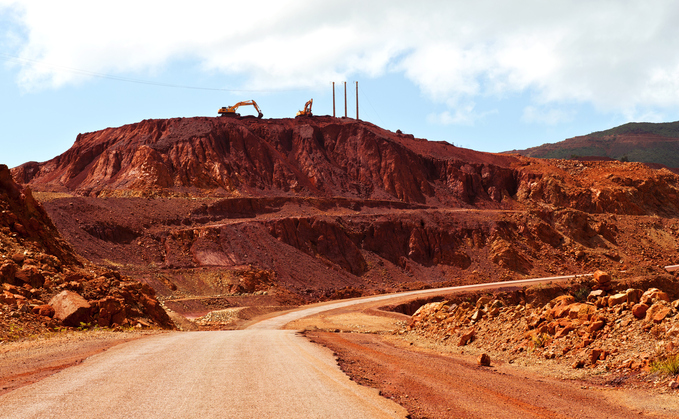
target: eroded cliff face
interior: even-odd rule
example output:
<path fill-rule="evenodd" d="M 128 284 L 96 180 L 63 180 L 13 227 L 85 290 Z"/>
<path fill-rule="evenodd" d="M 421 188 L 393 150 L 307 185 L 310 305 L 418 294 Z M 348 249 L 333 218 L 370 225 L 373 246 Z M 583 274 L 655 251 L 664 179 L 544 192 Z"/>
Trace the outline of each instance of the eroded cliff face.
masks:
<path fill-rule="evenodd" d="M 143 121 L 136 124 L 79 135 L 73 147 L 65 153 L 43 164 L 29 163 L 13 169 L 14 177 L 21 182 L 55 190 L 68 190 L 84 196 L 143 196 L 153 193 L 210 193 L 227 196 L 297 195 L 301 196 L 388 199 L 420 203 L 472 204 L 478 201 L 501 202 L 503 197 L 515 195 L 518 186 L 515 172 L 510 168 L 515 158 L 478 153 L 438 143 L 434 154 L 424 154 L 407 146 L 416 139 L 386 131 L 367 123 L 333 118 L 317 118 L 266 120 L 219 118 L 198 118 Z"/>
<path fill-rule="evenodd" d="M 111 264 L 151 285 L 166 300 L 222 295 L 269 298 L 265 304 L 306 301 L 376 292 L 534 276 L 579 273 L 597 269 L 614 270 L 640 264 L 669 264 L 679 260 L 679 175 L 636 163 L 545 160 L 478 152 L 387 131 L 366 122 L 328 117 L 274 119 L 202 117 L 147 121 L 80 135 L 69 151 L 45 163 L 29 163 L 12 170 L 14 178 L 36 190 L 57 227 L 78 251 L 97 263 Z"/>

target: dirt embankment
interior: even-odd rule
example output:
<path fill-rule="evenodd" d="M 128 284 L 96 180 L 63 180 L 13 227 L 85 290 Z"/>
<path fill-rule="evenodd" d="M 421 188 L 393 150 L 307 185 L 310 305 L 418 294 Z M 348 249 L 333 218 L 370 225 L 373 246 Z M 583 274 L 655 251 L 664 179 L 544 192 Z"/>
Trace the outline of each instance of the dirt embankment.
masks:
<path fill-rule="evenodd" d="M 30 191 L 14 183 L 6 166 L 0 164 L 0 292 L 0 341 L 12 340 L 65 327 L 109 326 L 172 327 L 170 320 L 154 296 L 155 292 L 148 286 L 123 276 L 119 272 L 93 265 L 75 253 L 71 247 L 62 238 L 42 207 L 33 197 Z"/>

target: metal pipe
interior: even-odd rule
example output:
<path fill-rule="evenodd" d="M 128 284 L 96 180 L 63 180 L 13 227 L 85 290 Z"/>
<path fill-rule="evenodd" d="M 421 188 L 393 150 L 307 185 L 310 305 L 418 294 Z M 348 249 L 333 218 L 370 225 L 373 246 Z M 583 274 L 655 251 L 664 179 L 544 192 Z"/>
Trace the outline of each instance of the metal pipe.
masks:
<path fill-rule="evenodd" d="M 344 101 L 345 107 L 344 105 L 345 111 L 344 117 L 346 118 L 347 116 L 347 95 L 346 84 L 346 80 L 344 83 Z"/>
<path fill-rule="evenodd" d="M 356 119 L 359 120 L 359 107 L 358 90 L 358 81 L 354 82 L 356 83 Z"/>

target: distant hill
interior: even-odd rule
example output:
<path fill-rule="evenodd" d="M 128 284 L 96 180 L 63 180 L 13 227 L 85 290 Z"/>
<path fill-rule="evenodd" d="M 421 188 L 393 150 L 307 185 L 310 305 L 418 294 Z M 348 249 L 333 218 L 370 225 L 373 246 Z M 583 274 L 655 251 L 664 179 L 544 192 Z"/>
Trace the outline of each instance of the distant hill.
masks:
<path fill-rule="evenodd" d="M 557 158 L 570 159 L 594 156 L 626 161 L 660 164 L 672 168 L 679 168 L 679 121 L 666 123 L 628 123 L 608 130 L 596 132 L 587 135 L 575 137 L 556 143 L 546 144 L 524 150 L 514 150 L 508 153 L 517 153 L 525 156 L 543 158 Z"/>

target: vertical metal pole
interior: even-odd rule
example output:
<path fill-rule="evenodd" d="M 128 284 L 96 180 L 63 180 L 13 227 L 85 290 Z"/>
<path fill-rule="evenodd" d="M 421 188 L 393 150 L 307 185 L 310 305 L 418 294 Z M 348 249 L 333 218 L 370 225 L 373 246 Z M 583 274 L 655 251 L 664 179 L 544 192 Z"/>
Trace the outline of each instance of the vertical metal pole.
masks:
<path fill-rule="evenodd" d="M 332 82 L 332 86 L 333 94 L 332 92 L 333 102 L 333 117 L 337 116 L 336 115 L 335 110 L 335 82 Z"/>
<path fill-rule="evenodd" d="M 346 84 L 346 80 L 344 83 L 344 93 L 345 111 L 345 115 L 344 113 L 345 119 L 347 116 L 347 95 Z"/>
<path fill-rule="evenodd" d="M 354 82 L 356 83 L 356 119 L 359 120 L 359 107 L 358 90 L 358 81 Z"/>

